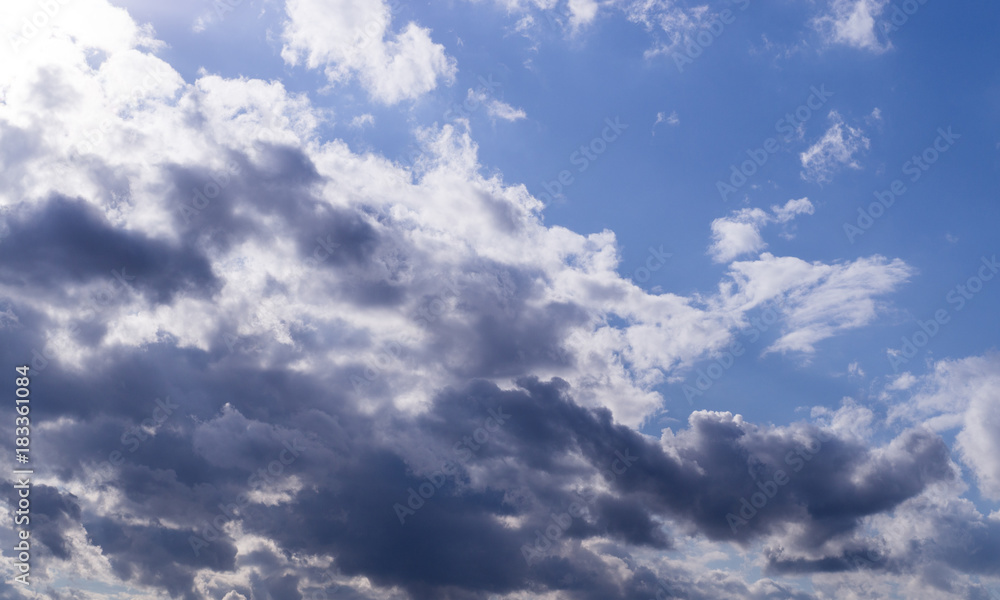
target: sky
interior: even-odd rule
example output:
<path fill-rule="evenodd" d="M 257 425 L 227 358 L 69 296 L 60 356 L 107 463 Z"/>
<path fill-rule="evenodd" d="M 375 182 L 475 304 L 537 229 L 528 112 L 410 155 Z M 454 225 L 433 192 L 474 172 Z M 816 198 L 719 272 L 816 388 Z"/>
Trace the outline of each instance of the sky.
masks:
<path fill-rule="evenodd" d="M 0 5 L 0 360 L 9 392 L 0 444 L 11 455 L 0 512 L 0 600 L 662 600 L 1000 599 L 1000 295 L 997 192 L 1000 181 L 1000 40 L 995 33 L 1000 6 L 963 0 L 456 0 L 422 3 L 388 0 L 28 0 Z"/>

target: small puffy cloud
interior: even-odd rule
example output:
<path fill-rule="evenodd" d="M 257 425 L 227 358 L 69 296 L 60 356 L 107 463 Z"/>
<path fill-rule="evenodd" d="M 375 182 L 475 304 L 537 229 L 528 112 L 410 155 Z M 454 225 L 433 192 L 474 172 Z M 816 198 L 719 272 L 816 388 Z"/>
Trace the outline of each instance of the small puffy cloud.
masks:
<path fill-rule="evenodd" d="M 485 107 L 488 115 L 492 119 L 500 119 L 512 122 L 519 120 L 525 119 L 527 115 L 524 110 L 512 106 L 489 95 L 489 91 L 483 88 L 477 90 L 469 89 L 468 94 L 468 100 L 473 106 L 477 106 L 481 105 Z"/>
<path fill-rule="evenodd" d="M 308 68 L 323 68 L 331 83 L 341 83 L 355 76 L 376 101 L 389 105 L 416 98 L 434 89 L 441 82 L 452 83 L 457 68 L 455 60 L 447 55 L 443 46 L 432 41 L 429 30 L 411 22 L 395 33 L 390 28 L 392 17 L 389 5 L 379 0 L 288 0 L 285 8 L 288 19 L 284 22 L 282 56 L 287 63 L 294 65 L 304 62 Z"/>
<path fill-rule="evenodd" d="M 598 11 L 599 5 L 596 0 L 568 0 L 568 7 L 570 15 L 570 26 L 577 29 L 592 22 L 596 16 Z"/>
<path fill-rule="evenodd" d="M 717 219 L 712 222 L 711 226 L 713 242 L 709 252 L 715 262 L 722 263 L 728 262 L 741 255 L 762 250 L 767 246 L 760 234 L 759 228 L 768 221 L 768 214 L 760 208 L 748 208 L 737 211 L 731 216 Z"/>
<path fill-rule="evenodd" d="M 893 380 L 886 388 L 890 390 L 905 390 L 909 389 L 917 382 L 917 378 L 907 371 Z"/>
<path fill-rule="evenodd" d="M 772 206 L 770 213 L 758 208 L 747 208 L 736 211 L 732 215 L 714 220 L 711 225 L 713 240 L 709 253 L 715 262 L 722 263 L 728 262 L 742 255 L 761 251 L 768 246 L 760 234 L 760 228 L 769 223 L 787 223 L 800 214 L 812 214 L 815 209 L 807 197 L 795 200 L 790 200 L 783 206 Z"/>
<path fill-rule="evenodd" d="M 526 118 L 526 112 L 522 109 L 516 109 L 510 105 L 498 100 L 494 99 L 487 103 L 487 112 L 489 116 L 512 122 Z"/>
<path fill-rule="evenodd" d="M 881 53 L 888 48 L 890 44 L 879 42 L 877 31 L 878 25 L 876 20 L 889 2 L 885 0 L 832 0 L 828 13 L 812 21 L 814 25 L 821 33 L 827 42 L 833 44 L 842 44 L 852 47 Z"/>
<path fill-rule="evenodd" d="M 811 202 L 806 198 L 789 200 L 784 206 L 772 206 L 772 212 L 774 216 L 774 220 L 779 223 L 786 223 L 790 221 L 800 214 L 814 214 L 814 208 Z"/>
<path fill-rule="evenodd" d="M 804 169 L 801 173 L 803 179 L 820 183 L 830 182 L 834 173 L 843 166 L 860 170 L 860 166 L 854 155 L 868 149 L 871 142 L 860 129 L 847 125 L 837 111 L 831 111 L 829 118 L 832 124 L 822 138 L 800 155 L 801 164 Z"/>
<path fill-rule="evenodd" d="M 375 119 L 373 115 L 367 113 L 361 115 L 355 116 L 350 122 L 349 126 L 352 128 L 362 128 L 366 126 L 374 125 Z"/>

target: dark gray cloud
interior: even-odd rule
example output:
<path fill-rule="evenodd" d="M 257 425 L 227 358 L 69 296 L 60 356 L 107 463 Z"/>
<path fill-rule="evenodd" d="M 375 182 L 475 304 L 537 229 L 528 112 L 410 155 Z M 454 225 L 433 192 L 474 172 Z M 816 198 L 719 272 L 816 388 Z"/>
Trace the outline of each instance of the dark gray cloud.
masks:
<path fill-rule="evenodd" d="M 99 281 L 102 285 L 96 304 L 104 304 L 132 289 L 144 294 L 153 303 L 170 303 L 177 293 L 209 294 L 218 284 L 207 259 L 192 249 L 115 227 L 93 206 L 82 200 L 56 196 L 39 206 L 22 205 L 7 217 L 5 224 L 10 233 L 0 241 L 0 283 L 9 288 L 25 288 L 33 294 L 44 292 L 49 300 L 60 299 L 69 284 L 81 285 Z"/>
<path fill-rule="evenodd" d="M 316 199 L 316 167 L 298 150 L 269 147 L 266 169 L 234 154 L 240 176 L 180 167 L 172 169 L 172 202 L 187 202 L 190 189 L 214 196 L 193 213 L 177 212 L 179 245 L 118 229 L 84 201 L 56 198 L 10 215 L 0 274 L 9 290 L 45 289 L 55 304 L 69 300 L 66 290 L 100 281 L 120 262 L 135 278 L 128 287 L 154 304 L 176 302 L 177 297 L 211 298 L 220 286 L 207 258 L 244 237 L 293 240 L 300 261 L 335 276 L 318 286 L 330 298 L 400 311 L 427 336 L 421 345 L 402 342 L 387 350 L 402 368 L 437 365 L 453 380 L 417 415 L 394 409 L 393 372 L 367 377 L 370 364 L 350 359 L 323 370 L 296 370 L 288 367 L 318 351 L 363 352 L 377 343 L 350 321 L 301 322 L 288 329 L 293 344 L 278 344 L 269 333 L 246 334 L 235 351 L 224 334 L 238 330 L 246 315 L 231 310 L 209 325 L 207 349 L 164 335 L 140 348 L 111 344 L 79 366 L 55 356 L 37 379 L 33 392 L 47 399 L 37 416 L 59 426 L 58 434 L 38 441 L 38 452 L 59 481 L 89 481 L 91 498 L 75 498 L 48 487 L 39 539 L 56 560 L 75 560 L 66 530 L 81 526 L 124 581 L 157 587 L 176 597 L 196 598 L 196 574 L 247 569 L 253 574 L 243 587 L 216 590 L 254 597 L 297 600 L 302 590 L 347 589 L 338 578 L 361 576 L 410 598 L 487 598 L 491 593 L 556 591 L 566 599 L 649 599 L 659 591 L 678 598 L 809 598 L 776 582 L 706 582 L 683 570 L 654 573 L 636 559 L 641 553 L 674 551 L 679 535 L 744 545 L 776 540 L 784 550 L 768 555 L 767 571 L 776 575 L 918 569 L 916 556 L 891 556 L 868 565 L 854 560 L 878 548 L 858 541 L 867 517 L 890 514 L 935 484 L 954 479 L 947 446 L 926 430 L 906 430 L 884 449 L 800 423 L 789 427 L 756 426 L 724 413 L 695 412 L 688 426 L 661 443 L 615 421 L 610 410 L 583 407 L 566 381 L 520 377 L 528 371 L 572 367 L 579 358 L 563 348 L 567 333 L 593 317 L 573 302 L 542 301 L 541 273 L 478 258 L 456 269 L 454 279 L 419 271 L 430 258 L 403 234 L 393 217 L 377 210 L 337 208 Z M 17 296 L 4 301 L 19 318 L 3 330 L 11 342 L 1 353 L 13 363 L 45 346 L 52 319 Z M 988 557 L 1000 535 L 989 529 L 976 545 L 938 550 L 935 559 L 962 573 L 992 573 Z M 278 547 L 237 555 L 233 531 L 265 536 Z M 309 565 L 288 566 L 292 558 L 333 559 L 333 581 Z M 100 319 L 79 329 L 77 339 L 97 344 L 107 333 Z M 272 277 L 263 294 L 281 298 L 293 293 Z M 115 501 L 101 513 L 82 509 L 103 494 Z M 627 573 L 609 567 L 601 553 L 616 556 L 628 566 Z M 29 239 L 53 240 L 33 253 L 25 247 Z M 514 378 L 517 387 L 505 390 L 490 378 Z M 357 390 L 351 378 L 364 377 L 369 385 Z M 103 308 L 116 311 L 117 297 Z"/>
<path fill-rule="evenodd" d="M 236 548 L 228 542 L 218 542 L 196 557 L 191 552 L 188 540 L 193 531 L 173 529 L 160 526 L 139 526 L 125 525 L 109 516 L 85 520 L 85 525 L 90 541 L 101 548 L 102 552 L 109 558 L 113 571 L 123 580 L 159 587 L 174 597 L 182 597 L 186 600 L 196 600 L 198 596 L 193 589 L 194 569 L 202 565 L 217 571 L 229 571 L 235 567 Z"/>
<path fill-rule="evenodd" d="M 338 574 L 366 576 L 379 586 L 401 588 L 414 598 L 476 598 L 518 590 L 559 590 L 566 598 L 638 598 L 653 584 L 637 564 L 624 580 L 581 542 L 598 538 L 612 541 L 627 560 L 639 549 L 669 550 L 673 545 L 665 524 L 687 533 L 744 544 L 794 528 L 797 533 L 786 538 L 791 552 L 809 552 L 827 543 L 849 542 L 865 516 L 889 512 L 933 483 L 953 477 L 942 440 L 921 430 L 907 431 L 883 451 L 809 427 L 757 427 L 724 414 L 700 413 L 666 447 L 614 421 L 609 411 L 578 406 L 567 383 L 526 378 L 509 391 L 481 379 L 439 394 L 427 411 L 414 418 L 392 413 L 368 415 L 342 392 L 345 372 L 313 376 L 251 367 L 236 360 L 159 343 L 139 352 L 108 353 L 102 365 L 82 374 L 53 369 L 39 379 L 37 394 L 66 399 L 52 409 L 74 420 L 60 435 L 45 441 L 40 450 L 63 480 L 81 476 L 118 449 L 125 460 L 105 473 L 102 485 L 122 496 L 118 509 L 150 524 L 129 526 L 113 516 L 63 510 L 54 524 L 80 522 L 124 580 L 158 586 L 170 593 L 191 598 L 194 573 L 200 569 L 224 571 L 249 565 L 268 575 L 252 588 L 276 598 L 294 597 L 293 582 L 314 587 L 310 572 L 282 573 L 278 559 L 265 552 L 239 557 L 223 526 L 238 519 L 245 530 L 274 540 L 283 551 L 300 556 L 332 557 Z M 770 568 L 776 573 L 810 573 L 860 569 L 849 558 L 863 547 L 829 558 L 771 557 Z M 773 476 L 776 465 L 788 470 L 789 481 L 734 534 L 726 518 Z M 537 560 L 526 561 L 523 550 L 576 503 L 586 505 Z M 153 413 L 157 399 L 169 396 L 176 409 L 133 447 L 121 437 Z M 435 491 L 401 523 L 394 507 L 430 481 Z M 712 591 L 676 575 L 665 580 L 681 598 L 709 598 Z M 254 484 L 249 478 L 278 459 L 293 440 L 301 450 L 291 463 Z M 276 503 L 256 500 L 232 510 L 242 493 L 289 491 Z M 55 552 L 67 553 L 57 529 L 48 535 Z M 504 422 L 482 439 L 490 415 L 499 415 Z M 955 560 L 956 568 L 975 568 L 975 555 Z M 810 456 L 797 473 L 788 456 Z M 450 461 L 455 468 L 445 475 L 434 472 Z M 207 541 L 193 553 L 191 536 Z M 777 597 L 753 591 L 742 597 Z"/>

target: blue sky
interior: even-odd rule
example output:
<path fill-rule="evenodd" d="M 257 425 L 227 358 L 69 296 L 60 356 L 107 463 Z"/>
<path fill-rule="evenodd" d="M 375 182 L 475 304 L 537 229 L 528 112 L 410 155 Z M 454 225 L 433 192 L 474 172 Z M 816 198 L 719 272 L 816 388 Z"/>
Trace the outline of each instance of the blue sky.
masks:
<path fill-rule="evenodd" d="M 6 566 L 3 598 L 210 598 L 222 600 L 313 600 L 325 593 L 363 599 L 464 598 L 677 598 L 987 598 L 1000 584 L 1000 416 L 996 258 L 1000 161 L 997 6 L 938 0 L 683 1 L 675 0 L 456 0 L 431 4 L 373 0 L 50 0 L 0 8 L 0 315 L 4 368 L 29 364 L 39 406 L 33 445 L 40 466 L 32 586 L 23 586 Z M 264 487 L 247 478 L 294 442 L 303 446 Z M 777 486 L 749 518 L 739 510 L 767 481 Z M 800 471 L 788 457 L 813 442 L 819 448 Z M 436 473 L 460 448 L 468 448 L 455 472 Z M 575 498 L 588 498 L 584 512 L 559 520 Z M 159 398 L 173 398 L 179 410 L 155 417 Z M 238 516 L 217 513 L 239 496 L 247 499 Z M 433 496 L 407 500 L 427 480 Z M 511 408 L 510 426 L 492 412 Z"/>

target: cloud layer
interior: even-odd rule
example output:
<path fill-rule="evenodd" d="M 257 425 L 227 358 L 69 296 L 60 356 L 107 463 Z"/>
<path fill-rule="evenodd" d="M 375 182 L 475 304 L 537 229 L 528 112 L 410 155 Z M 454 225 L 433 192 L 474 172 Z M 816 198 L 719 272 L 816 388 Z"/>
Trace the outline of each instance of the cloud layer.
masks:
<path fill-rule="evenodd" d="M 849 402 L 788 425 L 753 424 L 730 412 L 697 411 L 653 437 L 641 431 L 663 408 L 662 386 L 729 346 L 757 309 L 775 310 L 777 338 L 764 352 L 809 356 L 827 339 L 874 322 L 915 270 L 901 259 L 874 255 L 828 263 L 766 253 L 765 227 L 808 217 L 819 210 L 806 198 L 732 212 L 705 227 L 719 272 L 710 289 L 686 294 L 649 292 L 619 274 L 620 247 L 610 230 L 585 235 L 543 222 L 543 206 L 524 186 L 484 170 L 466 122 L 415 128 L 420 154 L 407 166 L 320 135 L 333 117 L 278 82 L 201 73 L 189 82 L 161 58 L 155 34 L 103 0 L 77 0 L 24 44 L 46 42 L 48 50 L 0 55 L 0 205 L 0 325 L 3 363 L 32 365 L 33 393 L 44 399 L 33 450 L 46 471 L 34 489 L 39 592 L 59 600 L 80 597 L 54 586 L 74 577 L 91 597 L 269 599 L 332 597 L 367 599 L 508 598 L 779 598 L 882 597 L 887 585 L 960 597 L 985 592 L 974 576 L 997 577 L 998 520 L 963 498 L 962 466 L 972 470 L 985 498 L 1000 498 L 995 390 L 999 366 L 993 355 L 939 363 L 933 375 L 884 384 L 884 394 L 905 394 L 905 409 L 882 418 Z M 376 102 L 386 106 L 416 99 L 452 79 L 457 64 L 420 24 L 398 24 L 387 3 L 292 1 L 286 4 L 281 40 L 286 63 L 321 70 L 335 87 L 355 78 Z M 829 131 L 801 160 L 807 174 L 823 181 L 868 145 L 868 139 L 836 117 Z M 630 17 L 672 35 L 673 3 L 630 4 Z M 475 96 L 500 121 L 525 119 L 525 112 L 495 99 Z M 580 28 L 595 18 L 604 4 L 574 1 L 567 5 Z M 959 428 L 956 457 L 940 434 Z M 745 560 L 763 575 L 749 578 L 732 566 Z M 814 578 L 808 589 L 788 583 L 800 575 Z M 3 529 L 0 543 L 13 547 L 12 531 Z M 20 597 L 8 583 L 0 593 Z"/>

